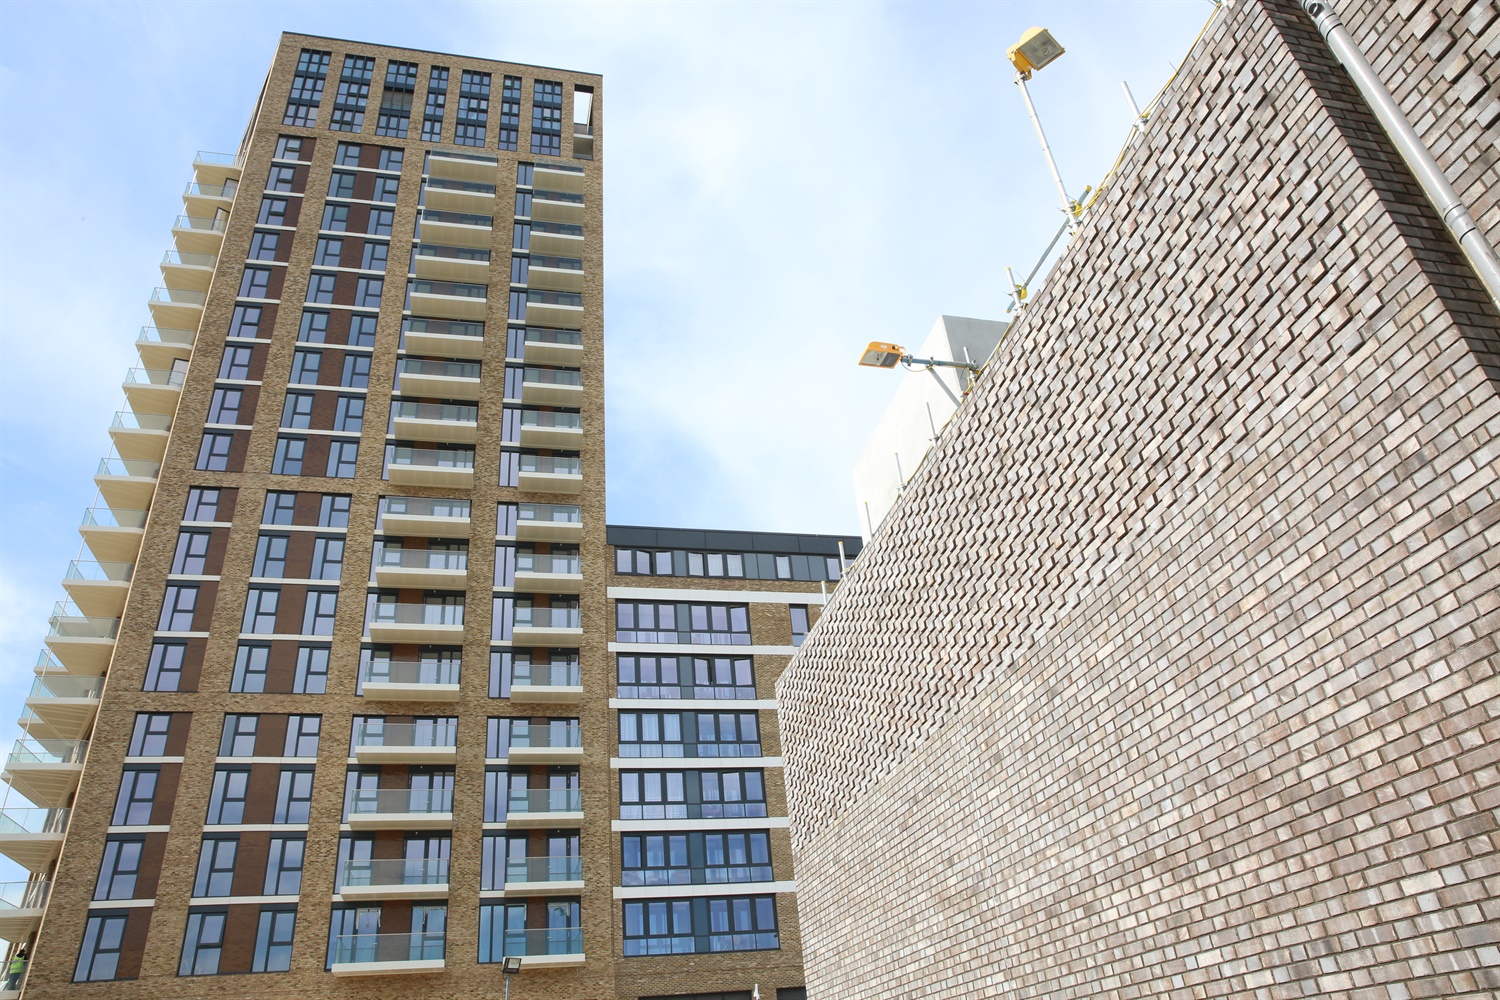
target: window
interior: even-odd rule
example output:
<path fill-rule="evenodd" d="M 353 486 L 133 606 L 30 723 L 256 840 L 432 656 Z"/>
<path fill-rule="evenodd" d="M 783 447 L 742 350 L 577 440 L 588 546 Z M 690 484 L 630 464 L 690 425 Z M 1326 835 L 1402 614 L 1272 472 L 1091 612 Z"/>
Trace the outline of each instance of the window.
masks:
<path fill-rule="evenodd" d="M 385 271 L 387 264 L 389 247 L 388 243 L 367 241 L 364 246 L 361 268 L 365 270 Z"/>
<path fill-rule="evenodd" d="M 281 234 L 274 232 L 256 231 L 253 235 L 248 258 L 254 260 L 275 260 L 280 241 Z M 272 168 L 276 169 L 290 169 L 288 168 Z"/>
<path fill-rule="evenodd" d="M 248 593 L 242 631 L 251 634 L 274 634 L 280 591 L 278 587 L 250 587 Z"/>
<path fill-rule="evenodd" d="M 336 275 L 329 273 L 312 272 L 309 277 L 306 298 L 307 303 L 332 303 L 334 298 Z"/>
<path fill-rule="evenodd" d="M 758 712 L 629 712 L 621 711 L 619 715 L 620 757 L 730 757 L 761 756 L 758 727 Z"/>
<path fill-rule="evenodd" d="M 106 841 L 93 900 L 111 900 L 130 899 L 134 897 L 137 878 L 139 874 L 144 844 L 143 839 L 110 837 Z"/>
<path fill-rule="evenodd" d="M 338 580 L 341 576 L 345 542 L 343 538 L 325 537 L 317 537 L 314 543 L 311 578 L 322 580 Z"/>
<path fill-rule="evenodd" d="M 283 117 L 283 124 L 300 127 L 314 127 L 330 60 L 332 53 L 305 49 L 301 53 Z"/>
<path fill-rule="evenodd" d="M 300 160 L 303 142 L 300 137 L 280 136 L 277 140 L 273 158 L 280 160 Z"/>
<path fill-rule="evenodd" d="M 166 749 L 172 716 L 168 713 L 137 713 L 127 753 L 128 757 L 161 757 L 166 755 Z"/>
<path fill-rule="evenodd" d="M 371 362 L 370 355 L 351 355 L 345 357 L 341 381 L 341 385 L 347 387 L 368 387 Z"/>
<path fill-rule="evenodd" d="M 193 622 L 199 590 L 198 585 L 170 585 L 166 588 L 158 624 L 158 631 L 177 632 L 188 632 L 193 630 Z"/>
<path fill-rule="evenodd" d="M 364 412 L 365 408 L 365 398 L 360 396 L 344 396 L 337 399 L 334 429 L 338 431 L 356 433 L 362 430 Z"/>
<path fill-rule="evenodd" d="M 287 729 L 283 757 L 316 757 L 318 753 L 321 725 L 321 715 L 288 715 Z"/>
<path fill-rule="evenodd" d="M 198 471 L 227 471 L 233 440 L 233 432 L 203 432 L 200 447 L 195 466 Z"/>
<path fill-rule="evenodd" d="M 213 488 L 192 487 L 189 491 L 183 517 L 183 521 L 196 522 L 212 522 L 217 519 L 220 496 L 220 490 Z"/>
<path fill-rule="evenodd" d="M 447 68 L 433 66 L 430 71 L 428 90 L 424 112 L 422 139 L 428 142 L 442 142 L 442 136 L 449 72 Z"/>
<path fill-rule="evenodd" d="M 333 635 L 338 591 L 328 590 L 308 590 L 306 598 L 302 635 Z"/>
<path fill-rule="evenodd" d="M 190 912 L 179 970 L 180 976 L 217 974 L 223 944 L 227 914 L 220 912 Z"/>
<path fill-rule="evenodd" d="M 325 208 L 320 230 L 330 232 L 343 232 L 348 230 L 349 206 L 340 204 L 327 204 Z"/>
<path fill-rule="evenodd" d="M 332 171 L 330 178 L 330 182 L 327 194 L 331 198 L 353 198 L 357 174 L 345 171 Z"/>
<path fill-rule="evenodd" d="M 123 772 L 111 825 L 118 826 L 139 826 L 150 825 L 155 793 L 159 780 L 159 769 L 127 767 Z"/>
<path fill-rule="evenodd" d="M 238 647 L 231 683 L 231 692 L 256 693 L 263 693 L 266 688 L 270 647 L 262 645 L 243 644 Z"/>
<path fill-rule="evenodd" d="M 305 851 L 305 838 L 278 837 L 270 839 L 263 895 L 297 895 L 300 891 Z"/>
<path fill-rule="evenodd" d="M 689 900 L 658 900 L 624 903 L 624 956 L 631 956 L 765 950 L 779 948 L 774 895 L 721 898 L 697 898 Z"/>
<path fill-rule="evenodd" d="M 557 156 L 561 154 L 560 141 L 562 114 L 562 83 L 538 80 L 534 82 L 531 152 L 536 154 Z"/>
<path fill-rule="evenodd" d="M 232 886 L 238 847 L 238 837 L 204 837 L 200 850 L 200 856 L 193 893 L 195 898 L 232 896 Z"/>
<path fill-rule="evenodd" d="M 251 714 L 226 714 L 221 737 L 219 756 L 250 757 L 255 755 L 255 745 L 258 729 L 259 715 Z"/>
<path fill-rule="evenodd" d="M 288 392 L 285 398 L 280 427 L 290 429 L 308 429 L 311 425 L 315 397 L 312 393 Z"/>
<path fill-rule="evenodd" d="M 486 130 L 491 76 L 487 73 L 463 71 L 461 76 L 454 142 L 461 145 L 484 146 L 486 142 Z"/>
<path fill-rule="evenodd" d="M 238 296 L 246 298 L 269 298 L 269 286 L 271 275 L 271 269 L 258 267 L 246 267 L 243 273 Z"/>
<path fill-rule="evenodd" d="M 396 147 L 382 147 L 379 151 L 378 165 L 377 169 L 384 171 L 392 171 L 399 172 L 402 168 L 404 161 L 404 150 Z"/>
<path fill-rule="evenodd" d="M 359 167 L 362 149 L 362 144 L 341 142 L 336 146 L 335 157 L 335 164 L 340 166 Z"/>
<path fill-rule="evenodd" d="M 377 322 L 377 317 L 371 315 L 353 314 L 351 318 L 348 342 L 350 346 L 359 347 L 374 347 Z"/>
<path fill-rule="evenodd" d="M 305 310 L 302 315 L 299 328 L 298 341 L 308 343 L 322 343 L 326 341 L 329 319 L 329 313 L 320 311 Z"/>
<path fill-rule="evenodd" d="M 262 199 L 256 223 L 263 225 L 285 226 L 287 222 L 286 216 L 289 204 L 288 199 L 267 196 Z"/>
<path fill-rule="evenodd" d="M 499 119 L 498 148 L 513 151 L 517 149 L 518 131 L 521 108 L 522 84 L 521 77 L 503 76 L 502 100 Z"/>
<path fill-rule="evenodd" d="M 343 242 L 342 238 L 320 237 L 315 247 L 314 266 L 320 266 L 337 267 L 341 265 Z"/>
<path fill-rule="evenodd" d="M 789 605 L 791 625 L 792 641 L 793 646 L 800 646 L 809 630 L 809 611 L 807 605 Z"/>
<path fill-rule="evenodd" d="M 361 131 L 374 68 L 374 59 L 370 57 L 349 55 L 345 57 L 329 125 L 330 129 L 351 132 Z"/>
<path fill-rule="evenodd" d="M 621 819 L 706 818 L 728 818 L 765 817 L 767 813 L 763 775 L 759 770 L 733 771 L 685 771 L 621 772 Z"/>
<path fill-rule="evenodd" d="M 211 399 L 207 423 L 238 425 L 243 397 L 243 390 L 238 388 L 228 388 L 220 387 L 214 389 Z"/>
<path fill-rule="evenodd" d="M 622 836 L 622 886 L 756 882 L 773 881 L 768 833 L 763 831 L 729 833 L 627 834 Z"/>
<path fill-rule="evenodd" d="M 355 478 L 359 446 L 358 441 L 347 441 L 334 440 L 330 442 L 326 476 L 332 478 Z"/>
<path fill-rule="evenodd" d="M 295 910 L 265 908 L 260 912 L 252 969 L 255 973 L 289 971 L 296 916 Z"/>
<path fill-rule="evenodd" d="M 273 164 L 269 171 L 265 190 L 272 192 L 292 192 L 296 174 L 295 168 L 290 166 Z"/>
<path fill-rule="evenodd" d="M 662 604 L 620 601 L 616 604 L 617 620 L 617 641 L 673 643 L 749 645 L 748 605 L 702 604 Z"/>
<path fill-rule="evenodd" d="M 319 520 L 318 525 L 324 527 L 347 527 L 349 516 L 351 497 L 347 495 L 325 494 L 321 499 Z"/>
<path fill-rule="evenodd" d="M 250 776 L 250 768 L 229 768 L 221 767 L 215 771 L 206 823 L 211 825 L 243 824 Z"/>
<path fill-rule="evenodd" d="M 617 697 L 625 698 L 718 699 L 754 699 L 756 695 L 752 657 L 633 656 L 622 655 L 617 658 Z"/>
<path fill-rule="evenodd" d="M 314 773 L 311 769 L 297 768 L 283 768 L 280 775 L 275 812 L 273 822 L 299 824 L 308 822 L 309 817 Z"/>
<path fill-rule="evenodd" d="M 187 649 L 186 644 L 158 642 L 153 644 L 143 687 L 144 691 L 180 691 L 184 663 Z"/>
<path fill-rule="evenodd" d="M 370 209 L 366 229 L 366 235 L 391 236 L 394 220 L 394 214 L 393 210 L 377 209 Z"/>
<path fill-rule="evenodd" d="M 802 555 L 778 555 L 763 553 L 733 553 L 675 550 L 655 550 L 616 548 L 616 572 L 621 574 L 726 577 L 754 579 L 774 579 L 807 581 L 838 580 L 841 575 L 841 565 L 838 556 Z"/>
<path fill-rule="evenodd" d="M 272 466 L 272 473 L 286 475 L 301 475 L 306 446 L 306 439 L 282 436 L 277 439 Z"/>
<path fill-rule="evenodd" d="M 208 549 L 212 538 L 211 532 L 203 531 L 181 530 L 179 534 L 173 560 L 171 572 L 175 574 L 200 575 L 205 574 Z"/>
<path fill-rule="evenodd" d="M 375 201 L 387 203 L 394 203 L 398 200 L 399 184 L 399 178 L 391 177 L 376 177 L 373 195 Z"/>
<path fill-rule="evenodd" d="M 295 502 L 297 494 L 293 492 L 270 491 L 266 495 L 264 513 L 262 523 L 267 524 L 281 525 L 294 523 Z"/>
<path fill-rule="evenodd" d="M 364 277 L 360 277 L 357 282 L 354 305 L 363 308 L 379 308 L 383 291 L 383 279 Z"/>
<path fill-rule="evenodd" d="M 262 316 L 262 306 L 235 305 L 227 336 L 236 337 L 254 338 L 258 337 L 260 324 Z"/>
<path fill-rule="evenodd" d="M 222 379 L 241 380 L 249 380 L 249 371 L 254 349 L 247 346 L 227 346 L 222 357 L 218 378 Z"/>
<path fill-rule="evenodd" d="M 387 73 L 376 131 L 376 135 L 406 138 L 418 69 L 417 64 L 392 60 L 388 64 Z"/>
<path fill-rule="evenodd" d="M 515 223 L 513 230 L 513 249 L 520 250 L 528 250 L 531 227 L 529 223 Z"/>
<path fill-rule="evenodd" d="M 73 978 L 75 982 L 113 980 L 116 974 L 128 917 L 122 914 L 90 916 L 87 920 L 79 957 Z"/>
<path fill-rule="evenodd" d="M 293 693 L 304 694 L 325 694 L 326 690 L 330 656 L 330 651 L 327 647 L 313 646 L 303 646 L 299 648 L 294 681 Z"/>

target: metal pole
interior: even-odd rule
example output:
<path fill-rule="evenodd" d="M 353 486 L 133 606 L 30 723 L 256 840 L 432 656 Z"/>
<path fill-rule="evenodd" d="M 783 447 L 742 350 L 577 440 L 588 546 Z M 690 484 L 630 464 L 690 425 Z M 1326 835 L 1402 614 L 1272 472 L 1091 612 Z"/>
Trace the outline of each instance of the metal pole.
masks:
<path fill-rule="evenodd" d="M 1133 125 L 1137 131 L 1144 132 L 1144 117 L 1141 112 L 1126 81 L 1122 80 L 1121 84 L 1124 95 L 1133 117 Z"/>
<path fill-rule="evenodd" d="M 1500 308 L 1500 258 L 1490 244 L 1391 94 L 1344 27 L 1331 5 L 1323 0 L 1298 0 L 1349 76 L 1413 173 L 1418 183 L 1437 210 L 1496 305 Z"/>
<path fill-rule="evenodd" d="M 1066 225 L 1070 233 L 1077 233 L 1077 218 L 1074 212 L 1073 202 L 1069 197 L 1046 138 L 1040 121 L 1029 94 L 1024 74 L 1017 72 L 1015 81 L 1020 90 L 1037 134 L 1051 173 L 1058 188 L 1067 221 Z"/>

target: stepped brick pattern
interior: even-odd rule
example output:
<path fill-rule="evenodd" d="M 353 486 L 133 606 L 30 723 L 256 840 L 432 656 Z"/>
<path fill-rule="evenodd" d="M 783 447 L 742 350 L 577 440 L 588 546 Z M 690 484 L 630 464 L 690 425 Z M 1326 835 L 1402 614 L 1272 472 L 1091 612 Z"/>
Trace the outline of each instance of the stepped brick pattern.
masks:
<path fill-rule="evenodd" d="M 1500 977 L 1500 320 L 1402 161 L 1300 9 L 1290 0 L 1238 0 L 1209 29 L 1042 293 L 1034 299 L 778 684 L 808 990 L 814 1000 L 905 998 L 1496 997 Z M 1490 237 L 1500 240 L 1500 8 L 1490 0 L 1343 0 L 1339 11 Z"/>

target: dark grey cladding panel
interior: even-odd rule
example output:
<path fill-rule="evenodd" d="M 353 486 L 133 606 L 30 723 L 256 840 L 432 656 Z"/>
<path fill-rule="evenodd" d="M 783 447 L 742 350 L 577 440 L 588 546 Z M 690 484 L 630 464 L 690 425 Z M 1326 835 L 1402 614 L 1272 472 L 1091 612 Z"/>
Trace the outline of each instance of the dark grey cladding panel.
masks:
<path fill-rule="evenodd" d="M 859 553 L 863 542 L 856 536 L 847 536 L 644 527 L 640 526 L 608 525 L 606 529 L 608 543 L 613 546 L 651 548 L 818 555 L 835 556 L 839 554 L 839 541 L 843 542 L 845 555 L 851 559 Z"/>

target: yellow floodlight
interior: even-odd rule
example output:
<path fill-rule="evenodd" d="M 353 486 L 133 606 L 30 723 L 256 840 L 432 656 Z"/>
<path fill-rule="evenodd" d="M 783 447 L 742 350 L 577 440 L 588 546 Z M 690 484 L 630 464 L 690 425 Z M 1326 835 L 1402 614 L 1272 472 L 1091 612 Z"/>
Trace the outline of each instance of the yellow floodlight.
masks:
<path fill-rule="evenodd" d="M 894 368 L 906 353 L 906 349 L 898 345 L 884 342 L 870 342 L 864 352 L 858 365 L 882 368 Z"/>
<path fill-rule="evenodd" d="M 1017 71 L 1025 76 L 1048 65 L 1064 54 L 1065 50 L 1045 28 L 1033 27 L 1024 33 L 1019 43 L 1007 49 L 1007 57 L 1015 67 Z"/>

